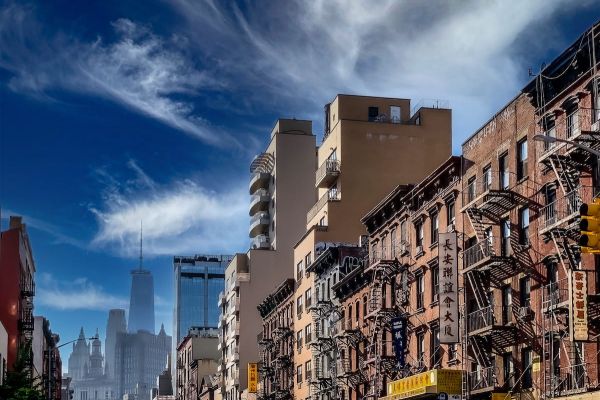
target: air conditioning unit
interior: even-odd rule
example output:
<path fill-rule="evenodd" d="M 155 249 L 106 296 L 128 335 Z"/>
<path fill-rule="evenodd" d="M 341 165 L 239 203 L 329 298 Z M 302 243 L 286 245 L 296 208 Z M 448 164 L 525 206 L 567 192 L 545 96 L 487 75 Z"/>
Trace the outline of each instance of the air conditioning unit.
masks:
<path fill-rule="evenodd" d="M 595 122 L 591 125 L 591 130 L 594 132 L 599 132 L 600 130 L 600 120 L 599 120 Z"/>
<path fill-rule="evenodd" d="M 453 223 L 448 225 L 447 232 L 455 232 L 455 224 Z"/>
<path fill-rule="evenodd" d="M 519 315 L 522 319 L 526 320 L 530 320 L 533 319 L 533 311 L 530 306 L 526 306 L 524 307 L 520 307 Z"/>
<path fill-rule="evenodd" d="M 416 249 L 416 254 L 420 254 L 423 253 L 423 246 L 417 246 Z"/>

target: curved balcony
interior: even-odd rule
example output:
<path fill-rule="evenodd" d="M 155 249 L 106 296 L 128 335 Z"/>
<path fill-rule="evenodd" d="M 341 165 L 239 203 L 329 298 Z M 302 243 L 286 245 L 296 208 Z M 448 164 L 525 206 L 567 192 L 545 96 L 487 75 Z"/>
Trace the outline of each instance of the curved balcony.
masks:
<path fill-rule="evenodd" d="M 260 211 L 264 211 L 268 210 L 270 200 L 270 196 L 268 192 L 263 189 L 259 189 L 256 193 L 251 196 L 250 208 L 249 215 L 252 216 Z"/>
<path fill-rule="evenodd" d="M 269 236 L 265 234 L 261 234 L 254 237 L 251 242 L 252 249 L 270 249 L 271 247 Z"/>
<path fill-rule="evenodd" d="M 271 177 L 271 173 L 261 172 L 256 172 L 252 174 L 252 176 L 249 185 L 249 193 L 254 194 L 257 190 L 262 189 L 268 190 L 269 186 L 269 182 Z"/>
<path fill-rule="evenodd" d="M 264 234 L 268 232 L 270 221 L 270 215 L 266 212 L 259 212 L 252 217 L 250 225 L 249 234 L 250 238 L 253 238 L 260 234 Z"/>
<path fill-rule="evenodd" d="M 330 187 L 332 183 L 336 180 L 340 173 L 340 162 L 337 160 L 325 160 L 321 165 L 316 172 L 316 188 L 325 188 Z"/>

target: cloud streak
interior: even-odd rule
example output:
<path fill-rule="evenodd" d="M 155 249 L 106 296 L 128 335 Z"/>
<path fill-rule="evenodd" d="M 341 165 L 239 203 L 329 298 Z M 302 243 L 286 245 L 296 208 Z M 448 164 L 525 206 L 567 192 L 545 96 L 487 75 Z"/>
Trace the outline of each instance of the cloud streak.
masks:
<path fill-rule="evenodd" d="M 112 182 L 105 187 L 102 205 L 89 208 L 96 217 L 99 227 L 91 245 L 95 248 L 114 248 L 118 254 L 128 257 L 134 257 L 139 250 L 140 221 L 143 221 L 144 253 L 148 255 L 166 255 L 208 252 L 230 252 L 247 247 L 248 206 L 246 193 L 241 187 L 222 192 L 211 191 L 190 180 L 177 181 L 168 185 L 158 185 L 136 164 L 132 169 L 136 175 L 151 183 L 133 188 L 129 185 L 120 185 L 113 179 L 105 179 L 107 172 L 103 171 L 103 182 Z"/>
<path fill-rule="evenodd" d="M 107 293 L 103 287 L 92 282 L 85 278 L 78 278 L 71 281 L 63 281 L 57 280 L 47 273 L 42 273 L 37 285 L 37 291 L 35 299 L 36 303 L 42 306 L 63 311 L 80 310 L 105 311 L 114 308 L 127 308 L 128 304 L 127 298 Z"/>
<path fill-rule="evenodd" d="M 0 11 L 0 46 L 1 52 L 0 67 L 13 75 L 8 84 L 9 88 L 16 92 L 29 94 L 43 100 L 54 100 L 50 93 L 58 89 L 106 98 L 211 144 L 219 146 L 226 140 L 229 145 L 238 143 L 225 130 L 207 121 L 195 107 L 194 100 L 202 90 L 218 90 L 221 86 L 220 82 L 196 66 L 181 47 L 182 41 L 175 37 L 166 39 L 153 34 L 149 28 L 124 18 L 116 20 L 112 24 L 116 39 L 109 42 L 100 37 L 96 41 L 88 43 L 57 35 L 48 37 L 35 18 L 34 8 L 12 3 Z"/>

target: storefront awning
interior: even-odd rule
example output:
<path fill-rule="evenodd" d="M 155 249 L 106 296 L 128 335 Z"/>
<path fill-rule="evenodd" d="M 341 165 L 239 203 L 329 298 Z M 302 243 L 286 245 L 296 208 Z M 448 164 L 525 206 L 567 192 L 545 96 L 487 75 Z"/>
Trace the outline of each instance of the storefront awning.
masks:
<path fill-rule="evenodd" d="M 462 371 L 450 369 L 435 369 L 401 379 L 388 383 L 387 388 L 387 396 L 381 400 L 396 400 L 414 398 L 427 394 L 434 394 L 445 393 L 449 395 L 457 395 L 461 393 L 462 385 Z"/>

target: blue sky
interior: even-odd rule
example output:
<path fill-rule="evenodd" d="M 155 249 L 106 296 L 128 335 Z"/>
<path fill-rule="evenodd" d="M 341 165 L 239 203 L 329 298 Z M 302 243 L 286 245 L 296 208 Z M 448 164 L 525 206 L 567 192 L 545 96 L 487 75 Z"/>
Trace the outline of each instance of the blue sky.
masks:
<path fill-rule="evenodd" d="M 339 93 L 448 100 L 453 109 L 454 151 L 458 155 L 460 144 L 527 83 L 529 66 L 535 73 L 600 17 L 600 2 L 563 0 L 431 2 L 314 0 L 224 2 L 214 0 L 110 1 L 53 1 L 37 2 L 0 2 L 0 202 L 5 229 L 9 213 L 26 216 L 37 265 L 36 313 L 47 316 L 64 341 L 77 337 L 80 324 L 91 334 L 97 327 L 103 337 L 108 308 L 128 306 L 129 270 L 137 265 L 139 219 L 144 221 L 145 265 L 155 273 L 157 325 L 164 321 L 171 332 L 172 254 L 242 252 L 247 246 L 248 165 L 253 155 L 262 149 L 277 116 L 314 119 L 315 133 L 321 135 L 323 105 Z"/>

